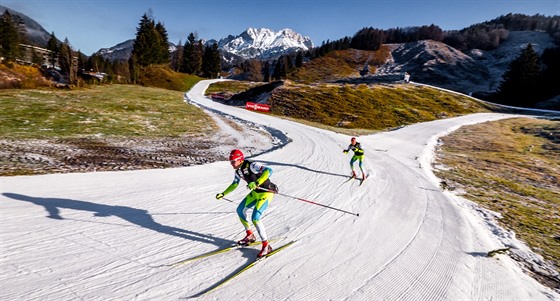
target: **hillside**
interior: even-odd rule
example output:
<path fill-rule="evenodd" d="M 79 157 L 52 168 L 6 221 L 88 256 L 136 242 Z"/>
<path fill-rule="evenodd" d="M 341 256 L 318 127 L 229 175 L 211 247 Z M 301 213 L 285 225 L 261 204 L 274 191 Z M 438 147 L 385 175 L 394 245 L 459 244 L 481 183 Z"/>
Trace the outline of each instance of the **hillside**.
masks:
<path fill-rule="evenodd" d="M 26 15 L 4 6 L 0 5 L 0 14 L 2 14 L 7 10 L 13 15 L 20 17 L 25 24 L 26 32 L 25 38 L 29 44 L 41 47 L 46 47 L 47 43 L 50 38 L 50 33 L 44 29 L 41 25 L 31 18 Z M 56 40 L 60 43 L 58 39 Z"/>
<path fill-rule="evenodd" d="M 412 81 L 433 85 L 465 93 L 482 93 L 495 92 L 502 80 L 502 76 L 507 69 L 511 61 L 517 57 L 522 49 L 529 43 L 533 45 L 535 50 L 539 55 L 547 48 L 555 47 L 554 41 L 548 33 L 534 31 L 512 31 L 504 42 L 496 49 L 487 51 L 479 50 L 472 50 L 468 53 L 464 53 L 443 43 L 428 40 L 402 44 L 393 44 L 387 45 L 390 49 L 391 57 L 381 66 L 373 77 L 410 72 Z"/>
<path fill-rule="evenodd" d="M 324 56 L 312 60 L 306 63 L 288 76 L 290 80 L 307 83 L 320 82 L 327 82 L 339 80 L 342 78 L 351 78 L 360 77 L 360 71 L 364 69 L 364 66 L 368 66 L 370 73 L 376 73 L 376 66 L 380 66 L 390 58 L 390 48 L 386 46 L 382 46 L 378 51 L 367 51 L 352 49 L 331 52 Z"/>
<path fill-rule="evenodd" d="M 282 86 L 277 88 L 272 93 L 268 103 L 272 108 L 272 113 L 334 127 L 354 129 L 385 130 L 415 123 L 428 121 L 478 112 L 488 111 L 487 106 L 482 103 L 476 102 L 469 98 L 441 91 L 436 89 L 405 84 L 381 85 L 316 83 L 311 86 L 289 82 Z"/>

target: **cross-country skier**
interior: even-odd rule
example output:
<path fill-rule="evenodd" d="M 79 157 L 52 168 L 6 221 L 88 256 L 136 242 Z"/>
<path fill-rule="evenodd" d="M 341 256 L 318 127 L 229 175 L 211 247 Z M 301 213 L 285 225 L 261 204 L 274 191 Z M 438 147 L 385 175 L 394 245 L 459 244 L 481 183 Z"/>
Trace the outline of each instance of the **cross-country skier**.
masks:
<path fill-rule="evenodd" d="M 354 170 L 354 165 L 355 161 L 359 160 L 359 166 L 362 173 L 362 181 L 365 179 L 366 175 L 364 172 L 363 167 L 364 151 L 361 147 L 360 143 L 358 142 L 357 141 L 355 137 L 351 137 L 351 142 L 347 149 L 343 150 L 343 153 L 346 154 L 351 150 L 355 153 L 354 154 L 350 161 L 350 165 L 352 172 L 352 178 L 356 178 L 356 174 Z"/>
<path fill-rule="evenodd" d="M 242 178 L 249 184 L 247 186 L 251 191 L 241 202 L 237 208 L 237 213 L 246 231 L 246 236 L 237 243 L 241 245 L 246 245 L 257 240 L 251 229 L 250 224 L 247 218 L 247 211 L 253 207 L 252 217 L 252 222 L 256 228 L 262 241 L 262 248 L 257 257 L 262 257 L 272 251 L 272 247 L 269 245 L 265 227 L 261 220 L 262 215 L 272 200 L 274 193 L 270 191 L 277 191 L 277 186 L 271 182 L 269 178 L 272 173 L 272 169 L 257 162 L 253 162 L 245 159 L 243 154 L 240 150 L 236 149 L 231 151 L 229 158 L 230 163 L 234 169 L 235 176 L 233 181 L 223 192 L 216 195 L 216 199 L 220 199 L 237 188 Z"/>

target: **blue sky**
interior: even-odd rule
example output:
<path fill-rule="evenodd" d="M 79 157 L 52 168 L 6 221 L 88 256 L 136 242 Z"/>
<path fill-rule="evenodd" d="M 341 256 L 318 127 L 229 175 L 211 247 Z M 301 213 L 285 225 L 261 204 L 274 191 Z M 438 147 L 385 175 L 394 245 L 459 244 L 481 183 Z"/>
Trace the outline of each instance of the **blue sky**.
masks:
<path fill-rule="evenodd" d="M 32 18 L 62 41 L 66 37 L 74 49 L 90 55 L 100 49 L 110 47 L 135 37 L 137 27 L 142 15 L 151 10 L 153 19 L 163 23 L 168 32 L 170 42 L 177 44 L 180 40 L 184 43 L 189 33 L 196 32 L 201 39 L 221 39 L 230 34 L 237 35 L 250 27 L 257 28 L 263 27 L 278 31 L 284 28 L 289 28 L 311 39 L 316 46 L 327 40 L 334 40 L 353 35 L 362 28 L 371 27 L 383 29 L 434 24 L 445 30 L 460 29 L 478 23 L 490 20 L 507 13 L 540 14 L 548 16 L 560 15 L 560 0 L 465 0 L 461 1 L 451 0 L 305 0 L 248 1 L 228 0 L 114 0 L 110 1 L 102 0 L 2 0 L 0 4 L 20 12 Z"/>

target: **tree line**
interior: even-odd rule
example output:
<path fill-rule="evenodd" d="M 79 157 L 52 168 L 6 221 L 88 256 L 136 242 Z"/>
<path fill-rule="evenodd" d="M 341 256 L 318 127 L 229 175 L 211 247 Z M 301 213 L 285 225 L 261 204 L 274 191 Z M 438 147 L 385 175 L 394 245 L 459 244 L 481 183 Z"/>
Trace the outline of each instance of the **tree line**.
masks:
<path fill-rule="evenodd" d="M 166 29 L 161 22 L 157 22 L 147 13 L 142 16 L 138 26 L 131 56 L 128 61 L 111 61 L 95 54 L 89 57 L 78 51 L 73 50 L 67 38 L 62 42 L 57 39 L 56 35 L 52 32 L 45 48 L 49 51 L 46 65 L 42 66 L 49 75 L 55 77 L 64 76 L 64 80 L 71 84 L 76 84 L 80 75 L 82 80 L 97 80 L 88 75 L 98 72 L 104 73 L 107 82 L 137 83 L 141 72 L 146 67 L 157 64 L 169 65 L 174 71 L 210 78 L 216 78 L 221 71 L 221 58 L 217 43 L 206 45 L 193 33 L 189 34 L 184 45 L 180 44 L 174 52 L 170 52 L 170 46 Z M 25 53 L 20 44 L 26 44 L 25 35 L 25 26 L 21 18 L 13 15 L 7 9 L 0 17 L 0 55 L 5 63 L 9 64 L 30 55 L 32 63 L 39 65 L 44 63 L 43 58 L 35 52 L 34 48 L 29 49 L 30 54 Z"/>
<path fill-rule="evenodd" d="M 531 107 L 540 101 L 549 99 L 552 97 L 560 95 L 560 85 L 558 85 L 558 80 L 560 73 L 560 47 L 546 49 L 540 57 L 535 51 L 532 45 L 528 44 L 521 52 L 518 57 L 511 62 L 507 70 L 503 76 L 503 80 L 497 92 L 489 96 L 488 100 L 495 102 L 514 106 Z"/>
<path fill-rule="evenodd" d="M 14 16 L 6 9 L 0 17 L 0 57 L 2 57 L 8 62 L 12 62 L 21 56 L 20 44 L 25 42 L 25 27 L 22 20 L 18 16 Z"/>
<path fill-rule="evenodd" d="M 133 82 L 137 81 L 139 72 L 141 68 L 156 64 L 169 64 L 174 71 L 195 75 L 208 78 L 216 78 L 219 74 L 221 70 L 221 58 L 217 43 L 210 45 L 205 45 L 202 40 L 198 39 L 195 33 L 190 33 L 184 45 L 181 45 L 181 41 L 174 52 L 170 52 L 170 45 L 165 27 L 158 20 L 157 24 L 148 14 L 144 14 L 142 17 L 138 27 L 129 64 Z"/>
<path fill-rule="evenodd" d="M 444 31 L 438 26 L 434 25 L 402 28 L 378 29 L 370 27 L 363 28 L 350 37 L 345 37 L 338 40 L 323 42 L 320 46 L 308 50 L 285 54 L 274 60 L 249 59 L 228 67 L 239 70 L 236 79 L 267 82 L 286 78 L 292 72 L 301 67 L 304 61 L 321 57 L 333 51 L 346 49 L 375 50 L 388 43 L 405 43 L 423 40 L 433 40 L 442 42 L 463 51 L 475 48 L 486 50 L 493 49 L 506 39 L 510 30 L 538 30 L 547 32 L 560 44 L 560 16 L 548 17 L 540 15 L 529 16 L 518 14 L 508 14 L 487 22 L 474 25 L 458 31 Z M 74 51 L 67 38 L 61 43 L 52 32 L 46 47 L 50 51 L 49 64 L 51 68 L 57 68 L 68 77 L 71 84 L 76 81 L 81 70 L 92 70 L 106 73 L 109 81 L 137 83 L 143 68 L 156 64 L 168 64 L 173 71 L 209 78 L 216 78 L 222 69 L 221 55 L 217 44 L 207 45 L 193 33 L 189 34 L 184 45 L 180 40 L 175 51 L 171 51 L 166 29 L 161 22 L 156 22 L 147 12 L 141 18 L 138 26 L 131 56 L 128 61 L 110 61 L 99 55 L 85 56 L 79 51 Z M 491 96 L 492 100 L 515 105 L 529 98 L 535 101 L 560 94 L 554 81 L 560 73 L 559 62 L 560 57 L 558 48 L 548 49 L 539 57 L 530 45 L 510 65 L 498 92 Z M 0 54 L 8 63 L 22 56 L 20 44 L 25 43 L 25 28 L 20 18 L 12 15 L 6 10 L 0 17 Z M 39 62 L 43 59 L 32 53 L 32 61 Z"/>

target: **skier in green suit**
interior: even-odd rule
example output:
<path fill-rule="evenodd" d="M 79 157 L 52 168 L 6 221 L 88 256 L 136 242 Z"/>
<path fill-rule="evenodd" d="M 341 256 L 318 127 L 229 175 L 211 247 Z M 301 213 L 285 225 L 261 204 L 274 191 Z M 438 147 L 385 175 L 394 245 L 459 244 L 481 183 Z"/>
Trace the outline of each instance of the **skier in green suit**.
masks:
<path fill-rule="evenodd" d="M 253 207 L 252 217 L 252 223 L 257 230 L 262 241 L 262 248 L 257 257 L 261 258 L 273 250 L 269 243 L 265 227 L 261 221 L 261 217 L 272 200 L 274 193 L 278 191 L 277 186 L 271 182 L 269 178 L 272 173 L 272 169 L 260 163 L 245 160 L 243 153 L 240 150 L 236 149 L 231 151 L 229 158 L 231 164 L 235 171 L 235 176 L 233 181 L 223 192 L 216 195 L 216 199 L 220 199 L 237 188 L 242 178 L 248 183 L 247 187 L 252 191 L 241 201 L 237 209 L 238 216 L 246 231 L 246 236 L 237 243 L 241 245 L 246 245 L 257 240 L 251 229 L 250 223 L 247 218 L 247 212 Z"/>

